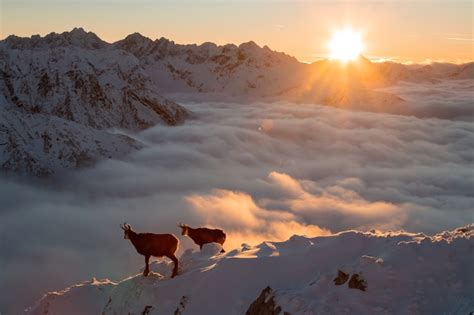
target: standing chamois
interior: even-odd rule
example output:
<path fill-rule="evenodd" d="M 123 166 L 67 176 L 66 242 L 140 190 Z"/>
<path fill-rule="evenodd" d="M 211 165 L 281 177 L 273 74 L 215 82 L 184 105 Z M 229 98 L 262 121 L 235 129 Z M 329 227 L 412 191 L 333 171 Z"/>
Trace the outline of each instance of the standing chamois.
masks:
<path fill-rule="evenodd" d="M 129 239 L 139 254 L 145 256 L 146 267 L 142 275 L 147 276 L 149 273 L 149 262 L 150 256 L 159 257 L 165 256 L 171 259 L 174 263 L 174 269 L 171 278 L 173 278 L 177 275 L 178 267 L 178 260 L 175 254 L 179 245 L 179 240 L 174 235 L 170 234 L 137 233 L 132 230 L 130 225 L 125 223 L 120 226 L 124 231 L 124 239 Z"/>
<path fill-rule="evenodd" d="M 182 235 L 186 235 L 190 237 L 197 245 L 199 245 L 202 251 L 202 245 L 215 242 L 223 246 L 226 239 L 226 235 L 223 231 L 219 229 L 199 228 L 194 229 L 186 225 L 182 224 L 177 224 L 182 230 Z M 220 252 L 225 252 L 224 248 Z"/>

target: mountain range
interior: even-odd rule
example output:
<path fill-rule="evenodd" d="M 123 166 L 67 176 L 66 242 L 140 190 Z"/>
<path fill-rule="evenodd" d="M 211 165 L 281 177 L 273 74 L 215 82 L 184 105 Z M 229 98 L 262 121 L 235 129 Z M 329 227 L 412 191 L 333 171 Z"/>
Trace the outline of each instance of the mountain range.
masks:
<path fill-rule="evenodd" d="M 474 63 L 460 65 L 454 64 L 406 65 L 390 62 L 374 63 L 361 56 L 354 62 L 347 64 L 329 60 L 318 61 L 310 64 L 299 62 L 295 57 L 249 42 L 237 46 L 232 44 L 220 46 L 210 42 L 199 45 L 181 45 L 164 38 L 153 40 L 136 33 L 114 43 L 107 43 L 93 33 L 79 27 L 68 32 L 23 38 L 12 35 L 0 42 L 0 167 L 3 171 L 47 176 L 63 170 L 86 166 L 104 158 L 118 158 L 144 145 L 116 129 L 122 129 L 136 132 L 160 123 L 173 126 L 184 122 L 191 114 L 187 109 L 171 100 L 176 93 L 186 93 L 202 100 L 281 101 L 312 103 L 356 110 L 428 117 L 437 115 L 416 108 L 400 96 L 378 90 L 401 81 L 435 83 L 441 80 L 474 79 Z"/>

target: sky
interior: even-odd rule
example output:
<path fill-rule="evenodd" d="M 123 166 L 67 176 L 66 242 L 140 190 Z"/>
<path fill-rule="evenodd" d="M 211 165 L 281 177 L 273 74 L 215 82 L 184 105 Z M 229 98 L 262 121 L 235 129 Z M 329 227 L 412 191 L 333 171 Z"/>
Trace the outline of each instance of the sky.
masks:
<path fill-rule="evenodd" d="M 64 0 L 0 0 L 0 39 L 12 34 L 19 36 L 45 35 L 53 31 L 59 33 L 79 26 L 93 32 L 106 41 L 111 42 L 121 39 L 131 33 L 138 32 L 153 39 L 163 37 L 185 44 L 211 41 L 220 44 L 233 43 L 237 44 L 252 40 L 261 46 L 266 45 L 275 50 L 286 52 L 304 62 L 310 62 L 327 57 L 330 38 L 335 31 L 349 27 L 361 33 L 365 44 L 364 55 L 372 59 L 386 59 L 402 62 L 421 62 L 440 61 L 460 63 L 474 60 L 474 7 L 472 1 L 451 1 L 447 0 L 427 1 L 317 1 L 281 1 L 267 0 L 253 1 L 195 0 L 191 1 L 109 0 L 86 1 Z"/>

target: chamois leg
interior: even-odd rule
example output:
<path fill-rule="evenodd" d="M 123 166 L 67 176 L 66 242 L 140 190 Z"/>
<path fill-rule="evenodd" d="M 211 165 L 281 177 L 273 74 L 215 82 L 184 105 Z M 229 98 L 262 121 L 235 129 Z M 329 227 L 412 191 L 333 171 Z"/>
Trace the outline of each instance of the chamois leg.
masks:
<path fill-rule="evenodd" d="M 146 277 L 149 273 L 149 262 L 150 256 L 148 255 L 145 256 L 145 261 L 146 265 L 144 270 L 143 275 L 144 276 Z"/>
<path fill-rule="evenodd" d="M 171 278 L 173 278 L 177 275 L 178 269 L 178 261 L 177 257 L 173 254 L 166 257 L 170 258 L 174 263 L 174 265 L 173 272 Z"/>

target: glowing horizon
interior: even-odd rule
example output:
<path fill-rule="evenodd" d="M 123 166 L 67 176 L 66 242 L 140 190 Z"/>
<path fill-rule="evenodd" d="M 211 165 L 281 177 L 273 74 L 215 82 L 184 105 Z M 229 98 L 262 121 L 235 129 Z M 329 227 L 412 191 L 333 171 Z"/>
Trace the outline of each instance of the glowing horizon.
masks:
<path fill-rule="evenodd" d="M 3 0 L 1 4 L 0 39 L 12 34 L 19 36 L 45 35 L 51 32 L 60 33 L 78 27 L 93 32 L 107 42 L 117 41 L 134 32 L 138 32 L 152 39 L 165 37 L 178 43 L 187 44 L 213 42 L 220 45 L 230 43 L 238 44 L 243 42 L 254 41 L 260 46 L 268 45 L 273 50 L 285 52 L 303 62 L 310 62 L 330 57 L 327 46 L 334 32 L 348 25 L 363 34 L 365 46 L 363 55 L 372 60 L 389 60 L 405 63 L 424 63 L 434 61 L 457 63 L 474 61 L 474 39 L 472 25 L 473 4 L 469 1 L 461 2 L 440 1 L 436 2 L 385 2 L 381 3 L 363 2 L 335 2 L 330 4 L 318 1 L 300 2 L 277 2 L 270 0 L 250 2 L 246 1 L 229 3 L 218 0 L 207 0 L 190 2 L 182 0 L 176 2 L 139 0 L 135 1 L 125 0 L 114 1 L 108 0 L 74 2 L 67 0 L 36 1 L 32 0 Z"/>

